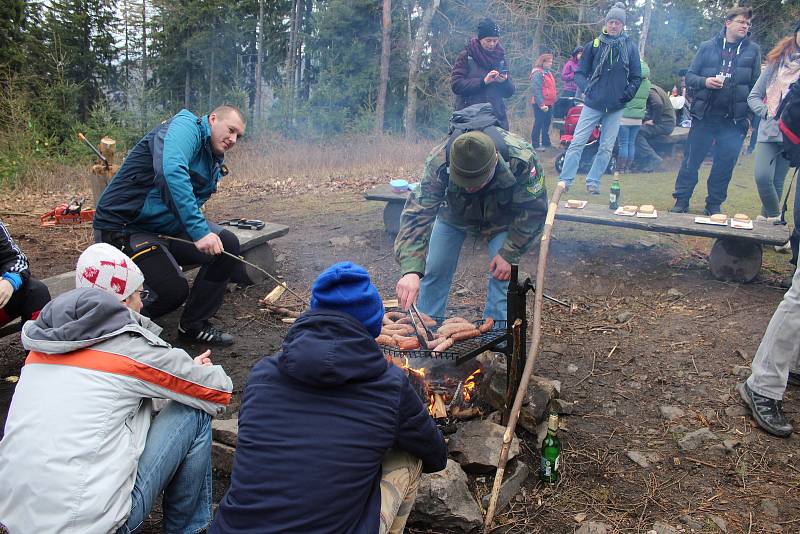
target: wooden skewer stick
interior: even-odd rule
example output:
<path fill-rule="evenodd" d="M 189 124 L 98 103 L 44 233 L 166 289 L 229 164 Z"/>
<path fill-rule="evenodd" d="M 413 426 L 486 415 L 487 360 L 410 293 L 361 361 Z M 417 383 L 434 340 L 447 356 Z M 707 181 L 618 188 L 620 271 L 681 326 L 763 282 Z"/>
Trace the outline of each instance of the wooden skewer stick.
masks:
<path fill-rule="evenodd" d="M 489 534 L 496 509 L 497 501 L 507 462 L 510 448 L 520 413 L 538 353 L 541 341 L 541 327 L 544 281 L 550 241 L 556 211 L 562 194 L 566 187 L 565 182 L 560 181 L 557 186 L 549 204 L 541 240 L 537 269 L 536 286 L 534 301 L 534 312 L 532 328 L 533 332 L 532 341 L 522 375 L 511 410 L 507 426 L 503 436 L 503 441 L 498 462 L 497 469 L 484 523 L 483 534 Z"/>

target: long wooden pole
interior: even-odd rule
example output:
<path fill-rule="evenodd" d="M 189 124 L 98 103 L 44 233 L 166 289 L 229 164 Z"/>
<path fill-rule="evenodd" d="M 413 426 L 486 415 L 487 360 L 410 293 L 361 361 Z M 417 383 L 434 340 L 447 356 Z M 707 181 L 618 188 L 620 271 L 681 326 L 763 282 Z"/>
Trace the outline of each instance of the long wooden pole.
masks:
<path fill-rule="evenodd" d="M 566 183 L 560 180 L 549 203 L 544 227 L 541 239 L 536 278 L 536 288 L 534 300 L 533 332 L 532 341 L 519 386 L 511 410 L 507 426 L 503 436 L 503 440 L 496 473 L 484 524 L 483 534 L 488 534 L 495 514 L 498 497 L 508 459 L 509 451 L 515 432 L 520 413 L 538 353 L 541 341 L 541 323 L 542 315 L 544 283 L 550 240 L 556 212 L 560 198 L 566 187 Z"/>

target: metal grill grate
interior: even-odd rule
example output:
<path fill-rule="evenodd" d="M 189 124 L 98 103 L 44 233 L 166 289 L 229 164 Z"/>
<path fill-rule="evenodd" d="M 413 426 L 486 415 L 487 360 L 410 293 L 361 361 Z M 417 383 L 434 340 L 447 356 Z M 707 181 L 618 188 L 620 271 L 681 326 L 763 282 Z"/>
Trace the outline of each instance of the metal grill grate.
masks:
<path fill-rule="evenodd" d="M 437 352 L 430 350 L 404 350 L 394 347 L 381 345 L 384 354 L 397 358 L 433 358 L 454 360 L 459 363 L 475 357 L 483 352 L 494 348 L 506 341 L 510 340 L 507 330 L 507 321 L 496 321 L 492 330 L 477 337 L 462 341 L 455 342 L 449 351 Z M 443 318 L 433 318 L 438 322 L 432 330 L 435 331 L 443 322 Z M 483 324 L 482 320 L 473 323 L 477 325 Z"/>

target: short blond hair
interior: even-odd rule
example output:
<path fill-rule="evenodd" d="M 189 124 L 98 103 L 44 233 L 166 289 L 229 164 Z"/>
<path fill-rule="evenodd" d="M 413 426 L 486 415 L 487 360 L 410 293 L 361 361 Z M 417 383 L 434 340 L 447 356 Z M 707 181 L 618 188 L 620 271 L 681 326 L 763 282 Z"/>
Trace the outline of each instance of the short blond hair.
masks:
<path fill-rule="evenodd" d="M 215 108 L 210 114 L 214 114 L 219 117 L 225 117 L 231 114 L 231 113 L 235 113 L 242 122 L 244 124 L 246 124 L 246 118 L 240 109 L 234 106 L 224 104 Z"/>

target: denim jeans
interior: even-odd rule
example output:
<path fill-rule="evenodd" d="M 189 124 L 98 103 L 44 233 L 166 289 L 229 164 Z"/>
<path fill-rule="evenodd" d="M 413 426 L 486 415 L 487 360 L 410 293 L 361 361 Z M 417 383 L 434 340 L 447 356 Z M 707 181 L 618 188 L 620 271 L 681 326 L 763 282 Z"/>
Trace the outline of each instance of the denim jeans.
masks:
<path fill-rule="evenodd" d="M 624 110 L 620 110 L 608 113 L 596 110 L 584 105 L 571 142 L 567 150 L 561 174 L 559 179 L 565 181 L 569 187 L 572 183 L 578 171 L 583 150 L 593 130 L 597 124 L 602 122 L 601 134 L 599 142 L 599 148 L 586 179 L 586 184 L 599 187 L 602 175 L 605 171 L 609 163 L 618 133 L 620 120 Z"/>
<path fill-rule="evenodd" d="M 636 141 L 641 125 L 621 125 L 618 133 L 619 147 L 619 158 L 623 161 L 631 162 L 635 159 L 636 145 Z"/>
<path fill-rule="evenodd" d="M 163 530 L 168 533 L 193 534 L 207 529 L 212 518 L 211 427 L 211 417 L 202 411 L 171 401 L 155 418 L 148 432 L 145 447 L 138 463 L 136 479 L 133 489 L 131 511 L 126 524 L 118 530 L 116 534 L 125 534 L 136 532 L 147 518 L 158 496 L 163 492 Z"/>
<path fill-rule="evenodd" d="M 761 213 L 764 217 L 776 217 L 780 215 L 782 196 L 785 178 L 789 168 L 789 161 L 782 156 L 782 142 L 757 142 L 755 150 L 755 180 L 759 196 L 762 204 Z"/>
<path fill-rule="evenodd" d="M 701 120 L 694 120 L 685 145 L 683 162 L 677 176 L 673 196 L 677 200 L 689 201 L 698 181 L 698 170 L 713 145 L 713 162 L 707 183 L 708 195 L 706 199 L 706 207 L 719 207 L 727 199 L 727 189 L 744 140 L 744 131 L 731 119 L 706 118 Z"/>
<path fill-rule="evenodd" d="M 549 133 L 553 112 L 552 106 L 546 112 L 540 109 L 538 105 L 534 104 L 534 111 L 535 121 L 531 132 L 532 146 L 535 148 L 552 146 Z"/>
<path fill-rule="evenodd" d="M 422 281 L 417 305 L 421 311 L 435 317 L 444 317 L 449 294 L 461 249 L 467 233 L 437 218 L 434 224 L 427 255 L 425 273 Z M 486 303 L 483 316 L 499 320 L 507 320 L 507 295 L 508 281 L 499 281 L 489 273 Z M 505 231 L 493 236 L 488 242 L 488 253 L 490 261 L 500 250 L 509 232 Z"/>

